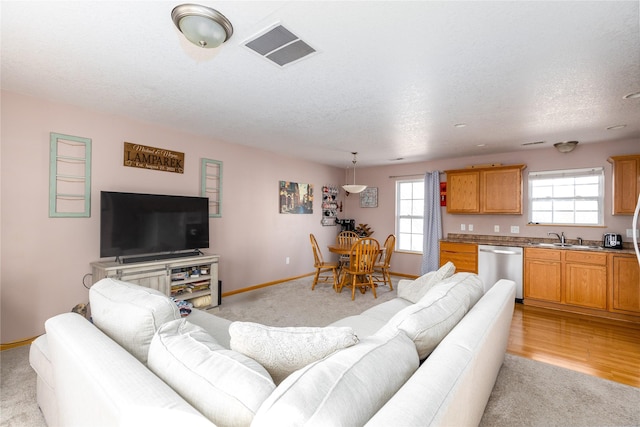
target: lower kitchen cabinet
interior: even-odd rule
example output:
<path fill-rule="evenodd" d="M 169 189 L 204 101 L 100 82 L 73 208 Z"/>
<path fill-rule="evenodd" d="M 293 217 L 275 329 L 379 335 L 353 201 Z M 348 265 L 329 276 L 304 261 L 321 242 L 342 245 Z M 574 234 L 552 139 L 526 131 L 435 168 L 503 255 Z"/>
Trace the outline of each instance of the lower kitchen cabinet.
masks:
<path fill-rule="evenodd" d="M 478 273 L 478 248 L 477 244 L 452 242 L 440 242 L 440 264 L 441 266 L 450 261 L 456 266 L 456 272 L 465 272 Z"/>
<path fill-rule="evenodd" d="M 603 253 L 584 252 L 576 251 L 565 251 L 564 274 L 564 303 L 572 305 L 607 310 L 607 255 Z"/>
<path fill-rule="evenodd" d="M 611 290 L 612 308 L 614 311 L 634 313 L 640 315 L 640 269 L 637 258 L 632 255 L 612 255 L 612 270 L 611 279 L 612 285 Z"/>
<path fill-rule="evenodd" d="M 561 279 L 562 275 L 561 264 L 561 251 L 555 250 L 525 248 L 524 263 L 524 299 L 530 298 L 540 300 L 561 303 Z"/>
<path fill-rule="evenodd" d="M 629 254 L 617 254 L 594 251 L 564 250 L 532 248 L 524 248 L 524 303 L 527 304 L 615 319 L 640 322 L 640 271 L 636 257 Z"/>

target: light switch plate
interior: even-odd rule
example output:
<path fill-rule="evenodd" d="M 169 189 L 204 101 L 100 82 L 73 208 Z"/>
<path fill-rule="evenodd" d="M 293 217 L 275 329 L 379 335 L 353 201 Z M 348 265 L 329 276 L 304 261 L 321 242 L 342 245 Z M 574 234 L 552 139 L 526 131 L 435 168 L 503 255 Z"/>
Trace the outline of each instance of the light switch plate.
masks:
<path fill-rule="evenodd" d="M 465 224 L 461 224 L 460 226 L 460 230 L 463 231 L 465 231 Z"/>
<path fill-rule="evenodd" d="M 494 232 L 500 232 L 500 226 L 498 225 L 494 225 Z"/>
<path fill-rule="evenodd" d="M 519 226 L 511 226 L 511 233 L 516 234 L 520 233 L 519 232 Z"/>

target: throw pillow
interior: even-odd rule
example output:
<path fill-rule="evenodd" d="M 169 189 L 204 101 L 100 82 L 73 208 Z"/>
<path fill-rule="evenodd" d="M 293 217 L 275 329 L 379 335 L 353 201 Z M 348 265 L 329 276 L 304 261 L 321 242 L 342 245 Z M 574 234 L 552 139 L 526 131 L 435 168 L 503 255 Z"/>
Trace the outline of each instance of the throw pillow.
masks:
<path fill-rule="evenodd" d="M 434 285 L 452 276 L 455 272 L 455 265 L 449 261 L 435 271 L 429 272 L 411 282 L 398 287 L 398 296 L 403 298 L 413 303 L 417 303 Z"/>
<path fill-rule="evenodd" d="M 417 303 L 398 312 L 382 329 L 403 330 L 414 342 L 421 360 L 425 359 L 468 311 L 483 295 L 483 283 L 477 275 L 470 273 L 459 273 L 433 286 Z"/>
<path fill-rule="evenodd" d="M 216 425 L 225 426 L 249 426 L 255 414 L 263 402 L 275 390 L 275 385 L 266 370 L 255 361 L 239 353 L 224 348 L 202 328 L 191 323 L 184 319 L 179 319 L 165 324 L 159 329 L 154 337 L 149 350 L 148 366 L 159 377 L 168 384 L 188 402 Z"/>
<path fill-rule="evenodd" d="M 146 287 L 105 277 L 90 288 L 89 295 L 92 318 L 95 325 L 107 335 L 143 363 L 147 362 L 148 349 L 152 339 L 158 328 L 168 321 L 181 318 L 179 309 L 171 299 L 159 291 Z"/>
<path fill-rule="evenodd" d="M 418 368 L 419 362 L 414 344 L 402 331 L 396 331 L 388 334 L 377 333 L 371 337 L 363 338 L 358 344 L 335 353 L 322 360 L 313 363 L 295 372 L 283 381 L 263 404 L 253 420 L 252 427 L 265 427 L 285 425 L 292 426 L 320 427 L 331 426 L 363 426 L 402 386 Z"/>
<path fill-rule="evenodd" d="M 358 339 L 351 327 L 272 327 L 250 322 L 233 322 L 229 328 L 231 349 L 240 352 L 257 361 L 268 371 L 276 384 L 278 384 L 291 373 L 340 349 L 348 347 L 357 343 Z"/>

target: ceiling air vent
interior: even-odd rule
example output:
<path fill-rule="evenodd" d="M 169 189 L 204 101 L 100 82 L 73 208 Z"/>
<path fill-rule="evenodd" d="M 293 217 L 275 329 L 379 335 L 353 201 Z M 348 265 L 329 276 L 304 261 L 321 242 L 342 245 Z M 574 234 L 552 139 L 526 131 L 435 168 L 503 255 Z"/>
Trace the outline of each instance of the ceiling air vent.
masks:
<path fill-rule="evenodd" d="M 245 46 L 278 65 L 282 67 L 286 65 L 299 60 L 315 52 L 313 48 L 299 38 L 280 24 L 255 38 L 245 43 Z"/>

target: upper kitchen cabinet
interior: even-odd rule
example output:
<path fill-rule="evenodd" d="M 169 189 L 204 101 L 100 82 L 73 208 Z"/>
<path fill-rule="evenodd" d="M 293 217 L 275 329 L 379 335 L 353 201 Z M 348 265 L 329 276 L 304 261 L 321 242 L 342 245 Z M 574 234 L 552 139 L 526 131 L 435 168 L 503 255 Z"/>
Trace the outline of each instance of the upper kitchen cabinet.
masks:
<path fill-rule="evenodd" d="M 484 167 L 444 171 L 447 175 L 447 212 L 454 214 L 522 214 L 522 171 L 527 165 L 510 165 L 508 166 Z"/>
<path fill-rule="evenodd" d="M 612 156 L 608 160 L 613 166 L 613 214 L 628 215 L 633 215 L 640 192 L 640 154 L 636 155 Z"/>

